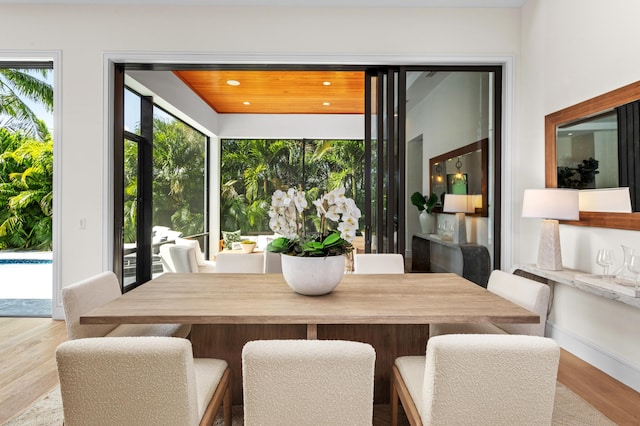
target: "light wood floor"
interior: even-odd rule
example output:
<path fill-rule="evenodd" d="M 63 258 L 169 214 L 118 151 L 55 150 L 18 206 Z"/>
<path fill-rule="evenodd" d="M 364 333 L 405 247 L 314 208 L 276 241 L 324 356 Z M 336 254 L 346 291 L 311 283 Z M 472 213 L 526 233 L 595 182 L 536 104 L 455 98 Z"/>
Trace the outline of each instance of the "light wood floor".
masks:
<path fill-rule="evenodd" d="M 41 318 L 0 318 L 0 424 L 20 412 L 58 384 L 54 353 L 57 346 L 66 339 L 66 330 L 64 322 Z M 562 351 L 558 379 L 619 425 L 640 425 L 640 394 L 565 351 Z"/>

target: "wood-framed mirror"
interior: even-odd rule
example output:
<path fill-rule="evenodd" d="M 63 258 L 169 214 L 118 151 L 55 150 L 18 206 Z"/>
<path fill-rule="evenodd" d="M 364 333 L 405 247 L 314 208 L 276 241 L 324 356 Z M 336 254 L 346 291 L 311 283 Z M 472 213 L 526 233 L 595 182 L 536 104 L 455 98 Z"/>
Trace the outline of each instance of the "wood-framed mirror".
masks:
<path fill-rule="evenodd" d="M 558 187 L 559 162 L 558 153 L 558 133 L 569 125 L 586 122 L 592 119 L 596 121 L 608 113 L 633 102 L 640 100 L 640 81 L 639 81 L 550 114 L 545 117 L 545 181 L 546 187 Z M 572 225 L 634 230 L 640 230 L 640 206 L 636 205 L 633 213 L 580 212 L 580 221 L 562 221 Z M 627 169 L 631 175 L 635 174 L 640 176 L 640 164 L 637 153 L 617 152 L 616 162 L 620 163 L 620 170 Z M 632 180 L 618 186 L 629 186 L 631 192 L 640 190 L 640 181 L 635 182 Z M 619 142 L 615 142 L 615 147 L 619 148 Z M 598 172 L 608 173 L 607 169 Z"/>
<path fill-rule="evenodd" d="M 488 139 L 486 138 L 429 159 L 430 169 L 430 193 L 436 193 L 442 202 L 444 194 L 448 193 L 469 195 L 474 196 L 475 212 L 470 214 L 486 217 L 488 216 L 488 193 L 487 189 L 488 163 Z"/>

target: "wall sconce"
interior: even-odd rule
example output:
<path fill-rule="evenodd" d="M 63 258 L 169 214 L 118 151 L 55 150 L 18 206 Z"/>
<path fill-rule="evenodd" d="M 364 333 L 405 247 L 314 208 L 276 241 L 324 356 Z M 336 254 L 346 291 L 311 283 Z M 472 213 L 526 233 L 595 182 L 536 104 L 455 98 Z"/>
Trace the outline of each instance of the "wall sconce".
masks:
<path fill-rule="evenodd" d="M 454 178 L 459 180 L 464 178 L 464 177 L 461 171 L 462 164 L 460 160 L 460 157 L 458 157 L 455 165 L 457 171 Z"/>
<path fill-rule="evenodd" d="M 458 194 L 445 194 L 444 206 L 443 207 L 443 212 L 455 213 L 455 219 L 453 239 L 453 243 L 461 245 L 467 243 L 466 232 L 466 222 L 465 213 L 471 213 L 476 212 L 473 203 L 473 199 L 471 196 Z"/>
<path fill-rule="evenodd" d="M 543 218 L 538 251 L 537 267 L 546 270 L 563 270 L 559 233 L 559 220 L 579 220 L 579 191 L 575 189 L 544 188 L 546 189 L 528 189 L 524 191 L 522 217 Z"/>
<path fill-rule="evenodd" d="M 457 170 L 455 174 L 451 177 L 450 182 L 451 187 L 450 188 L 450 192 L 454 194 L 467 194 L 467 176 L 461 170 L 462 164 L 458 156 L 455 166 Z"/>
<path fill-rule="evenodd" d="M 436 173 L 437 171 L 436 182 L 438 183 L 442 183 L 443 181 L 442 173 L 442 168 L 439 162 L 436 165 Z"/>

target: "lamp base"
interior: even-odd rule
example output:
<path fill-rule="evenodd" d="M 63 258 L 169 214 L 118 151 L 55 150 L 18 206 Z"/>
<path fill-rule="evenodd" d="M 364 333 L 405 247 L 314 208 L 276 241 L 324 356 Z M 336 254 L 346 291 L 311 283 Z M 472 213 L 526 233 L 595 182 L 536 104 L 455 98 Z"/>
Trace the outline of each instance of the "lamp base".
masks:
<path fill-rule="evenodd" d="M 554 220 L 544 219 L 542 223 L 538 252 L 537 267 L 541 269 L 558 271 L 563 269 L 562 263 L 560 242 L 559 233 L 559 224 L 558 220 Z"/>
<path fill-rule="evenodd" d="M 462 245 L 467 243 L 466 232 L 466 222 L 465 213 L 456 213 L 455 218 L 453 240 L 454 244 Z"/>

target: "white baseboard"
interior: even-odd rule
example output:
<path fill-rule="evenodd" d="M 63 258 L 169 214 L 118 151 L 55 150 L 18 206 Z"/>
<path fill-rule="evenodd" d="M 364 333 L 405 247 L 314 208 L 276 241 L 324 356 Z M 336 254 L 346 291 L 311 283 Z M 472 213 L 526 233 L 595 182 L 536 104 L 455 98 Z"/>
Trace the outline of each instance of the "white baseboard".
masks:
<path fill-rule="evenodd" d="M 551 322 L 547 321 L 546 328 L 546 336 L 552 338 L 564 349 L 604 372 L 619 381 L 639 392 L 640 392 L 640 368 L 627 360 L 623 359 L 592 343 L 584 340 L 580 337 L 557 326 Z"/>

